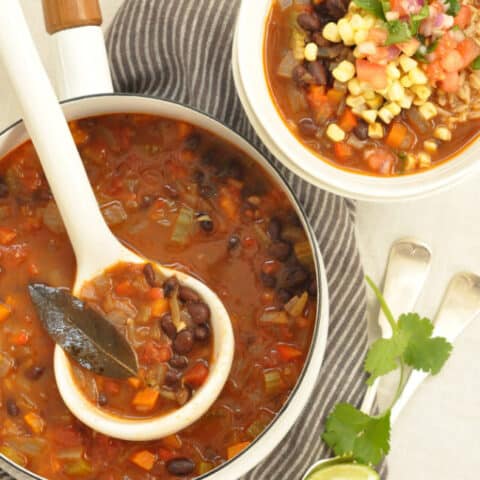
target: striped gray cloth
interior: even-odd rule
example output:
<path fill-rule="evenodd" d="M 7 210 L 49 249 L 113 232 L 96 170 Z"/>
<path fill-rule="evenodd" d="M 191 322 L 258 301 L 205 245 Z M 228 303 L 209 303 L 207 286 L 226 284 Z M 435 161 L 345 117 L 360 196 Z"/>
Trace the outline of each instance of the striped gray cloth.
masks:
<path fill-rule="evenodd" d="M 245 137 L 265 154 L 280 171 L 300 199 L 314 229 L 325 261 L 329 286 L 331 314 L 328 345 L 325 360 L 308 407 L 288 436 L 268 459 L 245 476 L 242 480 L 276 480 L 281 477 L 290 480 L 300 479 L 307 466 L 317 459 L 330 453 L 321 439 L 326 415 L 337 401 L 347 401 L 359 406 L 365 392 L 365 378 L 361 368 L 367 344 L 366 299 L 363 276 L 355 234 L 355 206 L 353 202 L 323 191 L 305 182 L 284 167 L 272 157 L 256 135 L 246 116 L 236 93 L 231 71 L 231 50 L 238 0 L 127 0 L 118 13 L 109 32 L 107 43 L 116 91 L 136 92 L 177 101 L 208 113 Z"/>

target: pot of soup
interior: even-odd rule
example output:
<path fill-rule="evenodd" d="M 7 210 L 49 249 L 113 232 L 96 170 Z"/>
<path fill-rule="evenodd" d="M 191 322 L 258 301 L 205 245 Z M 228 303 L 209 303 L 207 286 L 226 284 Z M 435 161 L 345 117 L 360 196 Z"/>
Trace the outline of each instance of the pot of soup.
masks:
<path fill-rule="evenodd" d="M 375 201 L 398 200 L 422 196 L 443 190 L 479 170 L 477 159 L 479 150 L 477 139 L 480 123 L 480 38 L 478 34 L 478 2 L 467 0 L 461 2 L 411 1 L 405 8 L 402 2 L 366 2 L 354 0 L 245 0 L 241 3 L 233 52 L 234 77 L 244 107 L 262 139 L 283 163 L 307 180 L 321 187 L 349 197 Z"/>
<path fill-rule="evenodd" d="M 0 467 L 16 478 L 119 480 L 123 479 L 236 478 L 250 470 L 278 445 L 306 406 L 323 359 L 328 327 L 328 292 L 321 255 L 304 214 L 292 191 L 267 160 L 242 138 L 203 113 L 163 99 L 112 93 L 108 64 L 100 26 L 101 18 L 96 1 L 69 2 L 70 9 L 60 2 L 44 0 L 48 30 L 52 33 L 61 66 L 57 76 L 64 111 L 104 217 L 116 236 L 139 253 L 197 277 L 218 294 L 230 315 L 235 337 L 235 354 L 231 373 L 223 391 L 208 412 L 191 426 L 173 435 L 151 441 L 125 441 L 99 434 L 76 419 L 64 404 L 55 381 L 53 366 L 54 343 L 42 327 L 27 291 L 32 282 L 71 289 L 75 275 L 74 254 L 36 154 L 21 120 L 0 133 L 0 322 L 0 362 L 1 398 Z M 75 365 L 75 378 L 90 402 L 119 416 L 152 418 L 187 402 L 208 376 L 211 342 L 208 313 L 193 292 L 179 290 L 170 280 L 158 283 L 152 267 L 110 271 L 84 288 L 83 298 L 102 313 L 132 341 L 145 375 L 142 381 L 121 381 L 92 374 Z M 178 291 L 177 314 L 195 326 L 190 335 L 176 335 L 173 319 L 171 292 Z"/>

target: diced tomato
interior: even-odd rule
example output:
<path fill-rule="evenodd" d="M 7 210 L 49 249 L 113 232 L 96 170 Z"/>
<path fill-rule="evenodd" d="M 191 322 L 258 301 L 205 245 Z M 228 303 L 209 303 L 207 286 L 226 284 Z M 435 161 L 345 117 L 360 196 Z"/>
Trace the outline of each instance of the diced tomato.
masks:
<path fill-rule="evenodd" d="M 321 86 L 310 86 L 307 96 L 308 103 L 315 114 L 315 118 L 318 123 L 323 123 L 329 119 L 334 114 L 335 110 L 325 92 L 325 88 Z"/>
<path fill-rule="evenodd" d="M 405 55 L 409 56 L 413 56 L 420 46 L 421 45 L 420 41 L 415 38 L 410 39 L 410 40 L 396 44 Z"/>
<path fill-rule="evenodd" d="M 480 54 L 480 46 L 471 38 L 466 38 L 458 44 L 457 49 L 463 59 L 463 67 L 465 68 L 469 66 Z"/>
<path fill-rule="evenodd" d="M 334 144 L 334 148 L 335 156 L 339 161 L 343 162 L 352 157 L 354 152 L 352 146 L 344 142 L 338 142 Z"/>
<path fill-rule="evenodd" d="M 446 72 L 444 78 L 440 83 L 440 88 L 444 91 L 448 93 L 453 93 L 458 91 L 460 87 L 460 77 L 458 72 Z"/>
<path fill-rule="evenodd" d="M 388 34 L 387 30 L 383 28 L 371 28 L 368 33 L 368 35 L 367 40 L 373 42 L 377 45 L 384 46 L 388 36 Z"/>
<path fill-rule="evenodd" d="M 394 158 L 392 153 L 385 149 L 381 148 L 376 149 L 367 151 L 365 154 L 365 158 L 368 166 L 371 170 L 375 172 L 379 172 L 383 174 L 387 174 L 391 173 L 394 163 Z"/>
<path fill-rule="evenodd" d="M 16 238 L 17 234 L 15 230 L 7 227 L 0 227 L 0 244 L 5 245 L 12 243 L 15 238 Z"/>
<path fill-rule="evenodd" d="M 455 18 L 454 20 L 454 24 L 458 26 L 461 29 L 463 29 L 470 25 L 472 19 L 473 13 L 472 9 L 467 5 L 462 5 L 459 12 Z"/>
<path fill-rule="evenodd" d="M 162 461 L 167 462 L 177 457 L 178 455 L 173 451 L 169 449 L 161 447 L 159 447 L 158 452 L 158 456 Z"/>
<path fill-rule="evenodd" d="M 462 55 L 456 50 L 450 50 L 441 60 L 441 65 L 443 69 L 447 72 L 457 72 L 463 68 L 464 62 Z"/>
<path fill-rule="evenodd" d="M 115 395 L 119 393 L 120 391 L 120 386 L 118 382 L 112 379 L 106 378 L 105 377 L 103 384 L 103 389 L 105 393 Z"/>
<path fill-rule="evenodd" d="M 302 357 L 302 351 L 296 348 L 289 345 L 283 344 L 277 344 L 276 348 L 280 355 L 280 358 L 284 361 L 288 362 Z"/>
<path fill-rule="evenodd" d="M 205 381 L 208 377 L 209 371 L 208 367 L 202 362 L 198 362 L 190 369 L 186 372 L 183 378 L 184 382 L 192 387 L 197 388 L 201 386 Z"/>
<path fill-rule="evenodd" d="M 426 65 L 426 71 L 427 77 L 428 77 L 431 84 L 434 85 L 438 82 L 441 81 L 445 78 L 445 73 L 441 65 L 441 64 L 440 60 L 439 60 Z"/>
<path fill-rule="evenodd" d="M 171 348 L 167 345 L 160 345 L 152 340 L 148 340 L 141 348 L 139 352 L 139 358 L 142 363 L 149 365 L 169 361 L 172 355 Z"/>
<path fill-rule="evenodd" d="M 164 297 L 164 293 L 162 288 L 156 287 L 152 287 L 147 293 L 147 295 L 148 299 L 153 300 L 163 299 Z"/>
<path fill-rule="evenodd" d="M 126 280 L 121 282 L 115 286 L 115 291 L 117 295 L 124 296 L 131 296 L 135 293 L 135 289 L 128 279 Z"/>
<path fill-rule="evenodd" d="M 28 332 L 22 330 L 10 336 L 10 344 L 18 346 L 22 346 L 26 345 L 29 341 L 29 336 Z"/>
<path fill-rule="evenodd" d="M 401 18 L 402 17 L 408 15 L 407 11 L 404 7 L 405 3 L 401 0 L 390 0 L 390 10 L 396 12 L 398 12 Z"/>
<path fill-rule="evenodd" d="M 447 33 L 440 38 L 438 42 L 437 46 L 434 51 L 436 58 L 441 58 L 449 51 L 456 48 L 458 43 L 448 31 Z"/>
<path fill-rule="evenodd" d="M 370 84 L 373 88 L 377 90 L 381 90 L 387 87 L 387 76 L 386 65 L 375 64 L 363 59 L 356 59 L 356 66 L 357 76 L 360 81 L 364 81 Z"/>

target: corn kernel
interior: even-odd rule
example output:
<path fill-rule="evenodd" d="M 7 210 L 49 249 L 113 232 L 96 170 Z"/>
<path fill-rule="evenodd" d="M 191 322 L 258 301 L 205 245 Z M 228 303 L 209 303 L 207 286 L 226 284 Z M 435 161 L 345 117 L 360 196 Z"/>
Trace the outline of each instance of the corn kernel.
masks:
<path fill-rule="evenodd" d="M 393 62 L 392 62 L 387 65 L 387 69 L 386 69 L 388 77 L 389 77 L 396 80 L 400 79 L 401 75 L 401 72 Z"/>
<path fill-rule="evenodd" d="M 443 141 L 450 141 L 452 138 L 452 134 L 450 130 L 446 127 L 442 126 L 440 126 L 435 129 L 434 134 L 435 138 L 436 138 Z"/>
<path fill-rule="evenodd" d="M 348 46 L 351 46 L 355 44 L 354 37 L 354 32 L 349 22 L 346 18 L 341 18 L 343 19 L 340 19 L 337 25 L 340 36 L 344 44 Z"/>
<path fill-rule="evenodd" d="M 424 147 L 427 152 L 434 153 L 437 151 L 438 147 L 437 143 L 433 140 L 427 140 L 425 141 L 424 142 Z"/>
<path fill-rule="evenodd" d="M 358 107 L 365 104 L 365 100 L 363 96 L 356 96 L 348 95 L 346 99 L 346 104 L 351 107 L 354 108 Z"/>
<path fill-rule="evenodd" d="M 427 120 L 429 120 L 433 118 L 438 114 L 437 109 L 434 104 L 430 102 L 426 102 L 426 103 L 419 107 L 419 111 L 422 116 Z"/>
<path fill-rule="evenodd" d="M 357 13 L 356 13 L 351 17 L 350 22 L 350 24 L 353 29 L 356 30 L 362 29 L 364 24 L 363 17 Z"/>
<path fill-rule="evenodd" d="M 312 62 L 316 61 L 318 54 L 318 47 L 316 43 L 312 42 L 310 42 L 305 46 L 304 53 L 305 59 L 310 62 Z"/>
<path fill-rule="evenodd" d="M 385 108 L 387 108 L 394 117 L 400 114 L 401 112 L 401 108 L 398 104 L 394 102 L 391 102 L 387 104 L 386 103 Z"/>
<path fill-rule="evenodd" d="M 400 79 L 400 81 L 401 85 L 406 88 L 410 88 L 413 84 L 413 83 L 407 74 Z"/>
<path fill-rule="evenodd" d="M 364 55 L 363 54 L 359 52 L 358 48 L 355 48 L 353 51 L 353 56 L 356 58 L 362 58 Z"/>
<path fill-rule="evenodd" d="M 385 107 L 384 107 L 380 109 L 378 113 L 379 117 L 383 120 L 384 123 L 389 124 L 390 124 L 393 119 L 393 116 L 389 109 L 388 109 Z"/>
<path fill-rule="evenodd" d="M 371 138 L 375 139 L 379 139 L 383 138 L 384 134 L 384 130 L 382 124 L 376 122 L 371 124 L 370 124 L 368 128 L 368 136 Z"/>
<path fill-rule="evenodd" d="M 351 94 L 355 96 L 357 96 L 361 95 L 364 90 L 364 89 L 361 83 L 355 77 L 348 82 L 348 89 Z"/>
<path fill-rule="evenodd" d="M 431 164 L 431 157 L 428 153 L 424 152 L 420 152 L 418 155 L 418 159 L 419 165 L 421 168 L 425 168 L 430 166 Z"/>
<path fill-rule="evenodd" d="M 355 74 L 355 67 L 350 61 L 344 60 L 332 71 L 332 75 L 341 82 L 347 82 L 353 78 Z"/>
<path fill-rule="evenodd" d="M 368 30 L 364 29 L 358 29 L 354 34 L 354 43 L 358 45 L 366 41 L 368 37 Z"/>
<path fill-rule="evenodd" d="M 419 98 L 417 97 L 413 100 L 413 104 L 417 106 L 421 106 L 425 104 L 428 101 Z"/>
<path fill-rule="evenodd" d="M 410 79 L 414 85 L 426 85 L 428 81 L 426 74 L 420 69 L 420 68 L 416 67 L 409 71 L 408 75 Z"/>
<path fill-rule="evenodd" d="M 338 28 L 336 23 L 332 22 L 328 22 L 325 26 L 322 33 L 324 38 L 331 42 L 336 43 L 341 42 L 342 39 L 341 39 Z"/>
<path fill-rule="evenodd" d="M 361 116 L 362 112 L 363 112 L 368 109 L 366 105 L 364 104 L 363 104 L 356 107 L 352 107 L 352 111 L 355 115 L 360 116 Z"/>
<path fill-rule="evenodd" d="M 370 29 L 374 26 L 376 22 L 376 18 L 373 15 L 369 14 L 363 17 L 364 27 L 366 29 Z"/>
<path fill-rule="evenodd" d="M 334 123 L 331 123 L 328 127 L 326 131 L 327 136 L 333 141 L 336 142 L 340 142 L 344 140 L 346 135 L 344 130 Z"/>
<path fill-rule="evenodd" d="M 375 110 L 369 109 L 371 110 L 366 110 L 361 113 L 361 117 L 367 122 L 371 124 L 375 122 L 377 117 L 378 112 Z"/>
<path fill-rule="evenodd" d="M 373 98 L 366 101 L 367 105 L 372 109 L 378 110 L 383 104 L 384 102 L 383 96 L 376 94 Z"/>
<path fill-rule="evenodd" d="M 414 99 L 413 95 L 407 94 L 405 94 L 403 98 L 398 101 L 398 103 L 402 109 L 407 109 L 411 108 Z"/>
<path fill-rule="evenodd" d="M 422 100 L 428 100 L 432 92 L 430 87 L 429 87 L 425 85 L 413 85 L 411 89 L 413 93 L 415 93 L 418 98 Z"/>
<path fill-rule="evenodd" d="M 392 83 L 392 85 L 388 88 L 387 97 L 392 101 L 398 101 L 402 99 L 405 95 L 405 91 L 403 86 L 397 81 L 396 81 Z"/>
<path fill-rule="evenodd" d="M 399 60 L 400 65 L 404 72 L 407 73 L 417 67 L 418 63 L 417 61 L 405 55 L 402 55 Z"/>
<path fill-rule="evenodd" d="M 414 170 L 417 166 L 418 161 L 415 155 L 411 154 L 407 154 L 404 165 L 405 171 L 410 171 Z"/>
<path fill-rule="evenodd" d="M 364 91 L 363 96 L 365 100 L 373 100 L 376 96 L 376 94 L 374 90 L 373 90 L 369 87 L 368 89 Z"/>

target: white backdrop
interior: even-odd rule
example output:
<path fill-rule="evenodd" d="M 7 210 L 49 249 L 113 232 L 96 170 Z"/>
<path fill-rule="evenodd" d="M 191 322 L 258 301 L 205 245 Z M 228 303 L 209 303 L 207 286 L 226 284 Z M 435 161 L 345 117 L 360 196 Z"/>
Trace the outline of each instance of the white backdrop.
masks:
<path fill-rule="evenodd" d="M 392 451 L 389 457 L 390 471 L 389 480 L 475 480 L 479 478 L 480 460 L 480 318 L 456 342 L 452 357 L 439 376 L 431 379 L 422 386 L 401 415 L 393 431 Z M 358 203 L 358 234 L 365 270 L 377 282 L 381 281 L 390 246 L 396 239 L 407 236 L 414 236 L 428 243 L 433 251 L 432 271 L 417 308 L 421 314 L 434 315 L 450 278 L 458 271 L 472 271 L 480 274 L 480 176 L 476 176 L 452 191 L 417 201 L 383 205 Z M 48 70 L 52 73 L 52 55 L 43 25 L 39 0 L 22 0 L 34 36 Z M 0 131 L 18 117 L 18 110 L 7 81 L 0 66 Z M 106 26 L 110 22 L 122 0 L 101 0 Z"/>

